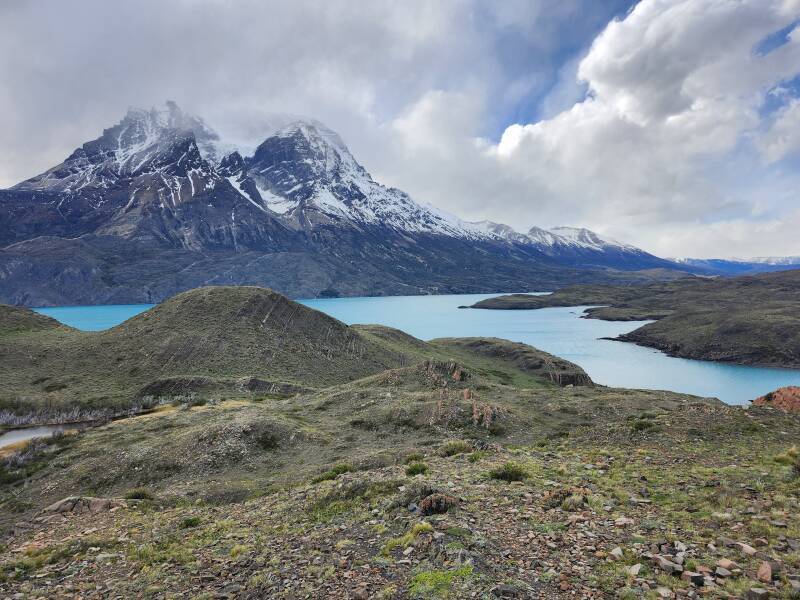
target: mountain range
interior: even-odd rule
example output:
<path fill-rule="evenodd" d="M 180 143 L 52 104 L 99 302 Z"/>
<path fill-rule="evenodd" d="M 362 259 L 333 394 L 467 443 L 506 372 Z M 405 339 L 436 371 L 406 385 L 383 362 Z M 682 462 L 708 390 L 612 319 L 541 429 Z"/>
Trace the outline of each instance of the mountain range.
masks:
<path fill-rule="evenodd" d="M 535 227 L 523 234 L 506 225 L 490 222 L 469 223 L 374 180 L 336 133 L 314 119 L 285 119 L 251 153 L 226 142 L 200 118 L 185 113 L 172 101 L 160 109 L 130 109 L 121 121 L 80 147 L 58 165 L 0 193 L 0 302 L 29 305 L 158 302 L 183 290 L 204 285 L 262 284 L 294 297 L 475 292 L 550 289 L 575 281 L 633 282 L 677 274 L 687 268 L 585 229 L 562 227 L 547 230 Z"/>
<path fill-rule="evenodd" d="M 703 273 L 726 276 L 751 275 L 759 273 L 792 270 L 800 268 L 800 257 L 794 256 L 784 257 L 765 257 L 743 258 L 713 259 L 698 259 L 692 258 L 674 259 L 678 264 L 682 265 L 688 270 Z"/>

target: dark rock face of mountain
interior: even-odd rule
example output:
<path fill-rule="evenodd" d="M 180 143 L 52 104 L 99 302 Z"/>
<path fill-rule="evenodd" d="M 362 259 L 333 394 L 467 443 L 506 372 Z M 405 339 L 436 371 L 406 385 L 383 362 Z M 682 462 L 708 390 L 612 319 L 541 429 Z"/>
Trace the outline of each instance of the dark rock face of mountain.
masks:
<path fill-rule="evenodd" d="M 586 230 L 534 231 L 520 235 L 504 225 L 468 223 L 414 201 L 404 192 L 378 184 L 354 158 L 337 134 L 315 121 L 293 121 L 264 140 L 250 157 L 235 151 L 224 152 L 218 136 L 199 119 L 185 114 L 172 102 L 163 110 L 132 110 L 116 125 L 74 151 L 63 163 L 0 194 L 0 302 L 32 305 L 159 301 L 186 289 L 204 285 L 249 284 L 269 286 L 291 296 L 404 294 L 493 291 L 507 289 L 549 289 L 575 279 L 595 281 L 640 281 L 639 269 L 676 267 L 636 248 L 605 240 Z"/>

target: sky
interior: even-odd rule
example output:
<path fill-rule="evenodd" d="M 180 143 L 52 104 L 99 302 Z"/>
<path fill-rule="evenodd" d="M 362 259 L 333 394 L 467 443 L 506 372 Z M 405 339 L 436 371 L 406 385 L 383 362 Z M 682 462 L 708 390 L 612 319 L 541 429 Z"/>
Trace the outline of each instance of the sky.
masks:
<path fill-rule="evenodd" d="M 375 179 L 468 220 L 494 220 L 523 231 L 532 226 L 581 225 L 665 257 L 800 256 L 800 0 L 419 0 L 389 1 L 141 0 L 122 3 L 103 0 L 0 2 L 0 187 L 7 187 L 58 164 L 75 149 L 121 119 L 129 106 L 152 107 L 173 99 L 185 110 L 201 116 L 227 140 L 241 144 L 258 144 L 275 112 L 315 117 L 338 132 Z"/>

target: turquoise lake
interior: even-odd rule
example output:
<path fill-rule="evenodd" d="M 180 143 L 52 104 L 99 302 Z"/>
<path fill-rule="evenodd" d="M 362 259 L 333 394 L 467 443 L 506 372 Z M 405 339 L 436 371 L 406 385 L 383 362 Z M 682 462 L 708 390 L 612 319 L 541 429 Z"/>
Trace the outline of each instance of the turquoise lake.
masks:
<path fill-rule="evenodd" d="M 741 404 L 781 386 L 800 385 L 800 371 L 742 366 L 674 358 L 657 351 L 631 344 L 599 339 L 631 331 L 646 322 L 610 322 L 579 318 L 585 307 L 553 308 L 530 311 L 465 310 L 457 308 L 498 294 L 396 297 L 371 297 L 301 300 L 303 304 L 326 313 L 346 323 L 376 323 L 395 327 L 424 340 L 440 337 L 492 336 L 526 343 L 576 363 L 585 369 L 594 381 L 600 384 L 619 387 L 669 390 L 707 397 L 716 397 L 730 404 Z M 151 307 L 151 305 L 107 305 L 103 306 L 54 307 L 35 309 L 77 329 L 96 331 L 112 327 Z"/>

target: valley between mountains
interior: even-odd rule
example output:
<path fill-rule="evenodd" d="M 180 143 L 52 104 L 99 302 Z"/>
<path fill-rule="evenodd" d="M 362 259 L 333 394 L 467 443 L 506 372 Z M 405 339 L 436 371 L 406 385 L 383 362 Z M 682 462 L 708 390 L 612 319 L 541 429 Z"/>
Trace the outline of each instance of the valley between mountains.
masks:
<path fill-rule="evenodd" d="M 800 459 L 795 443 L 800 437 L 800 417 L 769 405 L 742 408 L 678 393 L 607 388 L 595 384 L 578 366 L 525 345 L 492 338 L 448 338 L 424 342 L 392 328 L 370 325 L 349 326 L 268 290 L 254 287 L 209 287 L 182 293 L 108 331 L 82 333 L 22 307 L 0 306 L 1 407 L 4 424 L 91 420 L 87 427 L 2 450 L 0 474 L 0 592 L 7 597 L 56 598 L 146 597 L 251 598 L 729 598 L 794 597 L 800 584 Z"/>

